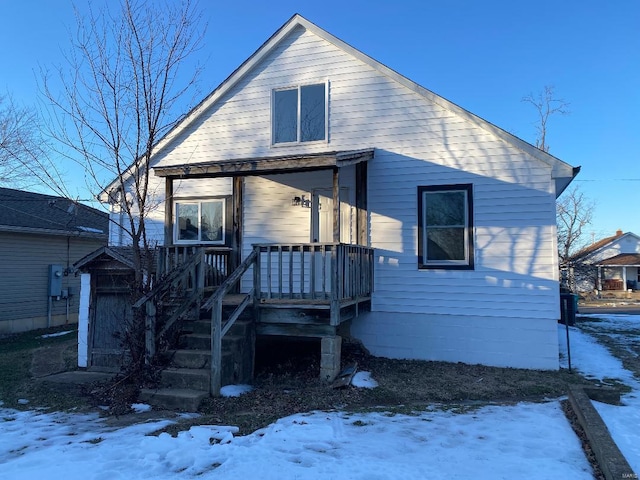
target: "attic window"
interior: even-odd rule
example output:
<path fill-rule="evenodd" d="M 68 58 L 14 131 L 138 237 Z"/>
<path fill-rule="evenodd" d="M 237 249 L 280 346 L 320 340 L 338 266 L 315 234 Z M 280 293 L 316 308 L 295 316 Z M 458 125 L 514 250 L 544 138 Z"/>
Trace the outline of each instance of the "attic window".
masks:
<path fill-rule="evenodd" d="M 319 141 L 326 140 L 327 136 L 327 84 L 323 83 L 274 90 L 272 97 L 272 143 L 277 144 Z"/>

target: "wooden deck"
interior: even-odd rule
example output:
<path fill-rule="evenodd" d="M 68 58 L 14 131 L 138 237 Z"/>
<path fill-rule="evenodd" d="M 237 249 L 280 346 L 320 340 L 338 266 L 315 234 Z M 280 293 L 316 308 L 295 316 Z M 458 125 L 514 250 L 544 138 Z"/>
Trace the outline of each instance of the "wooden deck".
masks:
<path fill-rule="evenodd" d="M 335 335 L 340 325 L 354 318 L 362 311 L 369 311 L 371 297 L 360 297 L 356 299 L 342 299 L 338 304 L 338 325 L 332 325 L 331 316 L 332 302 L 328 299 L 278 299 L 274 298 L 261 300 L 255 304 L 255 317 L 257 333 L 263 335 L 297 336 L 312 337 L 323 337 Z M 223 307 L 234 307 L 240 304 L 246 298 L 246 294 L 227 294 L 223 300 Z"/>
<path fill-rule="evenodd" d="M 364 246 L 338 243 L 313 243 L 309 244 L 255 244 L 252 250 L 234 269 L 232 265 L 233 252 L 229 249 L 172 246 L 161 250 L 158 271 L 158 284 L 133 307 L 145 311 L 145 344 L 147 362 L 155 356 L 156 347 L 169 337 L 191 309 L 210 312 L 211 324 L 210 394 L 219 395 L 222 375 L 222 339 L 242 315 L 252 314 L 255 322 L 255 334 L 262 335 L 309 337 L 321 339 L 321 378 L 331 379 L 340 371 L 340 349 L 343 324 L 359 315 L 360 311 L 369 310 L 373 288 L 373 249 Z M 172 312 L 159 312 L 166 296 L 183 299 Z"/>

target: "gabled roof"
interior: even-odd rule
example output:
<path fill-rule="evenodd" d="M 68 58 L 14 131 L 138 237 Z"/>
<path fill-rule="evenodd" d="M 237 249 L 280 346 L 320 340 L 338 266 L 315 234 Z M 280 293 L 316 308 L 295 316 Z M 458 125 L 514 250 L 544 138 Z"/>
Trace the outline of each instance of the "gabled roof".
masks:
<path fill-rule="evenodd" d="M 419 85 L 363 53 L 307 20 L 299 14 L 295 14 L 256 51 L 199 104 L 194 108 L 170 131 L 154 146 L 154 156 L 160 152 L 239 82 L 268 55 L 296 28 L 302 27 L 365 63 L 375 70 L 389 77 L 437 105 L 454 113 L 488 131 L 512 146 L 526 153 L 551 167 L 553 177 L 556 181 L 556 196 L 560 195 L 579 171 L 580 167 L 574 167 L 526 142 L 519 138 Z M 102 193 L 100 197 L 101 201 L 107 201 L 109 192 L 118 187 L 118 182 L 116 178 Z"/>
<path fill-rule="evenodd" d="M 107 239 L 109 222 L 108 214 L 66 198 L 6 188 L 0 188 L 0 231 L 5 231 L 24 233 L 34 233 L 90 237 Z"/>
<path fill-rule="evenodd" d="M 134 252 L 132 246 L 104 246 L 92 252 L 79 260 L 74 264 L 74 268 L 78 270 L 86 270 L 91 266 L 95 266 L 112 260 L 117 262 L 127 269 L 135 269 Z M 151 259 L 151 265 L 156 265 L 156 260 L 157 250 L 150 251 Z"/>
<path fill-rule="evenodd" d="M 640 242 L 640 237 L 639 237 L 631 232 L 623 233 L 622 230 L 618 230 L 615 235 L 601 239 L 586 247 L 581 250 L 572 256 L 572 257 L 568 260 L 572 262 L 577 261 L 590 255 L 601 249 L 607 247 L 615 241 L 627 236 L 631 236 L 635 237 Z"/>

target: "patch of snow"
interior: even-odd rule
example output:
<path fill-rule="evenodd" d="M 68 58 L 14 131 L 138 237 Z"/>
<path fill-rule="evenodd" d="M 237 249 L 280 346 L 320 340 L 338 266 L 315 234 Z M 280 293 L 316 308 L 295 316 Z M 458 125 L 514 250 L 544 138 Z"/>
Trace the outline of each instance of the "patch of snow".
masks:
<path fill-rule="evenodd" d="M 44 339 L 48 338 L 57 337 L 69 334 L 74 332 L 73 330 L 71 331 L 65 331 L 49 334 L 45 334 L 40 336 L 39 338 L 43 338 Z"/>
<path fill-rule="evenodd" d="M 371 372 L 362 371 L 358 371 L 352 379 L 351 384 L 356 387 L 365 388 L 377 388 L 378 384 L 371 376 Z"/>
<path fill-rule="evenodd" d="M 27 399 L 19 399 L 18 398 L 17 403 L 21 405 L 26 405 L 30 403 L 31 402 Z"/>
<path fill-rule="evenodd" d="M 171 422 L 150 422 L 118 429 L 107 427 L 97 415 L 43 414 L 5 410 L 0 411 L 0 460 L 4 477 L 16 480 L 42 477 L 45 472 L 47 478 L 63 477 L 67 480 L 94 478 L 161 479 L 200 478 L 205 480 L 221 478 L 256 478 L 258 471 L 260 479 L 381 478 L 473 478 L 477 479 L 514 478 L 543 479 L 553 478 L 592 479 L 592 473 L 579 442 L 563 414 L 558 401 L 538 404 L 524 403 L 513 406 L 492 406 L 462 414 L 436 410 L 409 416 L 384 413 L 352 414 L 340 412 L 312 412 L 286 417 L 251 435 L 236 437 L 237 427 L 204 425 L 196 426 L 173 437 L 166 433 L 155 436 L 147 435 Z"/>
<path fill-rule="evenodd" d="M 249 385 L 228 385 L 221 388 L 220 393 L 224 397 L 237 397 L 243 394 L 252 391 L 253 387 Z"/>
<path fill-rule="evenodd" d="M 152 407 L 150 405 L 141 403 L 135 403 L 131 405 L 131 407 L 135 413 L 142 413 L 146 412 L 151 411 Z"/>

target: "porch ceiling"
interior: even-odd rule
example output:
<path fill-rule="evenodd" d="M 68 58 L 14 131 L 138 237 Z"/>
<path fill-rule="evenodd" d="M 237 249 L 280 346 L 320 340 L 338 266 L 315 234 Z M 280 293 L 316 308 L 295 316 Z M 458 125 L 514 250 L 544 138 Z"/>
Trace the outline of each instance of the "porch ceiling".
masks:
<path fill-rule="evenodd" d="M 338 151 L 308 154 L 267 157 L 258 157 L 243 159 L 223 160 L 159 167 L 154 167 L 155 175 L 162 177 L 182 178 L 225 177 L 287 173 L 337 168 L 355 164 L 373 159 L 374 153 L 374 148 L 346 151 Z"/>

